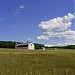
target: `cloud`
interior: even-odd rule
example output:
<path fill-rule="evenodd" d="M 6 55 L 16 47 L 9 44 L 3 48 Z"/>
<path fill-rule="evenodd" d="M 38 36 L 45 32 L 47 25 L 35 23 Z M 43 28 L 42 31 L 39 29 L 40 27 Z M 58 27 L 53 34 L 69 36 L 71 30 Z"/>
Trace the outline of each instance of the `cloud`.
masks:
<path fill-rule="evenodd" d="M 56 44 L 52 43 L 54 44 L 45 44 L 45 47 L 57 46 L 63 46 L 67 44 L 63 43 L 54 43 Z"/>
<path fill-rule="evenodd" d="M 24 5 L 20 5 L 19 8 L 22 9 L 24 8 Z"/>
<path fill-rule="evenodd" d="M 59 30 L 65 30 L 69 28 L 67 27 L 70 27 L 72 23 L 71 22 L 72 19 L 74 19 L 74 15 L 70 13 L 68 13 L 67 17 L 66 15 L 63 17 L 59 17 L 51 19 L 48 21 L 41 22 L 39 25 L 40 28 L 44 30 L 51 31 L 56 30 L 59 31 L 57 30 L 61 31 Z"/>
<path fill-rule="evenodd" d="M 3 21 L 5 19 L 1 18 L 0 17 L 0 21 Z"/>
<path fill-rule="evenodd" d="M 32 41 L 32 39 L 31 38 L 27 38 L 28 41 Z"/>
<path fill-rule="evenodd" d="M 2 23 L 4 19 L 2 18 L 0 18 L 0 25 Z"/>
<path fill-rule="evenodd" d="M 72 37 L 75 33 L 75 31 L 73 31 L 69 29 L 69 30 L 64 31 L 60 32 L 43 32 L 43 34 L 49 37 L 57 37 L 61 38 L 65 37 L 66 38 L 71 36 Z"/>
<path fill-rule="evenodd" d="M 37 36 L 37 39 L 42 40 L 48 40 L 50 39 L 46 36 L 42 35 L 43 36 Z"/>
<path fill-rule="evenodd" d="M 22 5 L 18 6 L 18 8 L 16 9 L 15 16 L 16 16 L 20 15 L 22 10 L 20 10 L 24 8 L 24 5 Z"/>
<path fill-rule="evenodd" d="M 75 31 L 71 30 L 70 28 L 72 25 L 72 21 L 75 17 L 73 14 L 69 13 L 67 14 L 69 15 L 65 15 L 64 17 L 59 17 L 51 19 L 48 21 L 44 21 L 39 24 L 39 27 L 43 30 L 42 34 L 43 33 L 41 36 L 37 36 L 37 39 L 42 40 L 49 40 L 49 38 L 57 37 L 58 38 L 62 38 L 60 39 L 65 38 L 65 43 L 71 43 L 71 45 L 73 41 L 73 44 L 74 44 L 73 40 L 74 42 L 75 40 L 74 39 L 75 35 Z"/>

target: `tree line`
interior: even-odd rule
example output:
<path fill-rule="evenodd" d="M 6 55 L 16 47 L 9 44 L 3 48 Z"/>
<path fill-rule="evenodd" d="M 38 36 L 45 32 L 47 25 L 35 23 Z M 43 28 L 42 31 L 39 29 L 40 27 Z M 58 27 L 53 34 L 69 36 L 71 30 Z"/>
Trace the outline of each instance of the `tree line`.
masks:
<path fill-rule="evenodd" d="M 22 42 L 9 41 L 0 41 L 0 48 L 15 48 L 15 44 L 18 43 L 16 44 L 21 44 Z M 35 47 L 35 49 L 40 49 L 45 46 L 42 44 L 34 43 Z"/>
<path fill-rule="evenodd" d="M 9 41 L 0 41 L 0 48 L 15 48 L 15 44 L 17 43 L 18 44 L 23 42 L 21 42 Z M 66 46 L 60 46 L 62 47 L 56 46 L 50 47 L 46 47 L 46 49 L 51 49 L 49 48 L 54 49 L 54 48 L 63 49 L 75 49 L 75 45 L 70 45 Z M 44 46 L 44 44 L 42 44 L 34 43 L 35 47 L 35 49 L 42 49 Z"/>
<path fill-rule="evenodd" d="M 66 46 L 58 46 L 46 47 L 46 49 L 56 49 L 54 48 L 61 49 L 75 49 L 75 45 L 68 45 Z"/>
<path fill-rule="evenodd" d="M 15 42 L 9 41 L 0 41 L 0 48 L 15 48 L 15 44 L 18 42 L 13 41 Z"/>

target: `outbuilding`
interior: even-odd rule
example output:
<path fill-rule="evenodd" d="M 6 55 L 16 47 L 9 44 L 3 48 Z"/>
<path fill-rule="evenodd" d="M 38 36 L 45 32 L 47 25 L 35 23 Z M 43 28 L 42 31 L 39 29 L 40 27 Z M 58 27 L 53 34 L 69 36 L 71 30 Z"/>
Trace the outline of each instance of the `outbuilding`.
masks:
<path fill-rule="evenodd" d="M 15 49 L 23 49 L 34 50 L 35 48 L 34 44 L 31 42 L 25 42 L 27 43 L 17 44 L 15 45 Z"/>
<path fill-rule="evenodd" d="M 45 47 L 41 48 L 44 50 L 45 50 Z"/>

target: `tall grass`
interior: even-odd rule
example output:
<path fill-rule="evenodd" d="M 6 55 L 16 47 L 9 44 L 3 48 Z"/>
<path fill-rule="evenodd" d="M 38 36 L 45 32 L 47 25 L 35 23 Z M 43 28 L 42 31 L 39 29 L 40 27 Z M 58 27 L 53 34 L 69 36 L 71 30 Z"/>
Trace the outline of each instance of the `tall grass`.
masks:
<path fill-rule="evenodd" d="M 41 51 L 43 50 L 39 51 L 38 50 L 34 51 L 20 50 L 16 50 L 4 49 L 2 50 L 1 48 L 0 53 L 0 75 L 75 75 L 75 52 L 74 50 L 70 51 L 72 50 L 66 50 L 60 51 L 62 50 L 52 51 L 53 50 L 47 51 Z"/>

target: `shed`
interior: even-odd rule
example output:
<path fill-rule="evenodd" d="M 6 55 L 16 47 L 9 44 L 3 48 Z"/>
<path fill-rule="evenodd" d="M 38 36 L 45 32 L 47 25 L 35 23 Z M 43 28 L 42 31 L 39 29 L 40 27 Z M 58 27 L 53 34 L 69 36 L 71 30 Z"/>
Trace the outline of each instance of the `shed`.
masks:
<path fill-rule="evenodd" d="M 45 50 L 45 47 L 42 47 L 43 50 Z"/>

